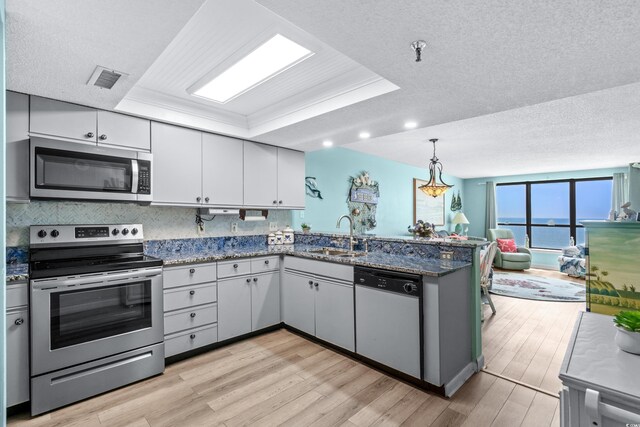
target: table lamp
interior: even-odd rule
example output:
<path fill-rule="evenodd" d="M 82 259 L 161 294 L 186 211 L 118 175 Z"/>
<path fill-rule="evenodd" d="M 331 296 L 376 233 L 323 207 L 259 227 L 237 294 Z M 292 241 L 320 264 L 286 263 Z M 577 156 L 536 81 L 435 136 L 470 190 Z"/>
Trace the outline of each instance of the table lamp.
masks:
<path fill-rule="evenodd" d="M 455 228 L 454 232 L 459 235 L 466 235 L 466 230 L 464 230 L 464 225 L 470 224 L 464 213 L 458 211 L 452 220 L 452 224 L 455 224 Z"/>

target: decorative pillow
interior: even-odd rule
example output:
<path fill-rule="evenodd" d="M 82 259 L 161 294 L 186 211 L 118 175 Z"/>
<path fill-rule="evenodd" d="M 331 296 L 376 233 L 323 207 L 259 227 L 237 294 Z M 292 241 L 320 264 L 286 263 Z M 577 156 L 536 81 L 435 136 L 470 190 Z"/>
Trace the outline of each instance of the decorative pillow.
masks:
<path fill-rule="evenodd" d="M 499 250 L 504 253 L 513 253 L 517 252 L 517 247 L 515 242 L 514 239 L 496 239 L 498 247 Z"/>

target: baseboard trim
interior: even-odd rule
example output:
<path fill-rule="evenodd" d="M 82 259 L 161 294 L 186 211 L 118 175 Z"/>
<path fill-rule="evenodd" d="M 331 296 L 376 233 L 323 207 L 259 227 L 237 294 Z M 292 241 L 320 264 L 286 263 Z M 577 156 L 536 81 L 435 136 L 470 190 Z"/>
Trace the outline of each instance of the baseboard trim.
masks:
<path fill-rule="evenodd" d="M 450 382 L 444 385 L 445 393 L 446 397 L 452 396 L 459 388 L 463 386 L 466 381 L 476 372 L 476 363 L 471 362 L 460 371 Z"/>

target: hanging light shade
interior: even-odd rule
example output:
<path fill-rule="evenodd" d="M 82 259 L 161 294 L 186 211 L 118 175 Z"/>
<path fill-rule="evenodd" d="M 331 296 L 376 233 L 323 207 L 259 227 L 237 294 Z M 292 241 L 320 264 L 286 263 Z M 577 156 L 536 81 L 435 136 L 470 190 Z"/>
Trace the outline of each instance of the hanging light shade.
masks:
<path fill-rule="evenodd" d="M 428 195 L 435 198 L 444 194 L 449 188 L 454 186 L 446 184 L 442 179 L 442 171 L 443 167 L 435 153 L 435 144 L 438 139 L 429 139 L 433 144 L 433 156 L 430 161 L 429 168 L 429 179 L 427 184 L 420 186 L 419 189 Z"/>

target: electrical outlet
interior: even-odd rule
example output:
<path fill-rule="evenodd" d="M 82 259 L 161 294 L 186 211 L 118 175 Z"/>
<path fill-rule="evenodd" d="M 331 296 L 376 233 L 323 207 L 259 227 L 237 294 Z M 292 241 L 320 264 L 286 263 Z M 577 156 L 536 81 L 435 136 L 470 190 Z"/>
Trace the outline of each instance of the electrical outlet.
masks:
<path fill-rule="evenodd" d="M 269 231 L 277 231 L 278 227 L 278 223 L 276 222 L 269 222 Z"/>
<path fill-rule="evenodd" d="M 299 217 L 300 219 L 304 219 L 305 217 L 305 212 L 306 211 L 303 210 L 299 211 Z"/>
<path fill-rule="evenodd" d="M 448 261 L 452 261 L 453 257 L 453 252 L 449 251 L 442 251 L 441 250 L 440 255 L 441 260 Z"/>
<path fill-rule="evenodd" d="M 231 232 L 233 233 L 237 233 L 238 231 L 238 223 L 236 222 L 232 222 L 231 225 Z"/>

